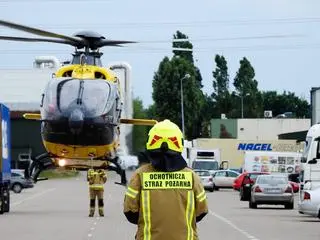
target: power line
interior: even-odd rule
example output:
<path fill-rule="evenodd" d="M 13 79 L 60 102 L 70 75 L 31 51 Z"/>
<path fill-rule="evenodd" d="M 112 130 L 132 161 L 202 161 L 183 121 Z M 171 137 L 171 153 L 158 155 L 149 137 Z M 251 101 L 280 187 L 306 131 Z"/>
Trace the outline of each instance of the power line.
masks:
<path fill-rule="evenodd" d="M 306 35 L 300 34 L 286 34 L 284 35 L 274 35 L 254 36 L 248 36 L 234 37 L 214 38 L 208 37 L 210 38 L 198 38 L 192 39 L 194 38 L 184 39 L 174 39 L 170 41 L 166 40 L 151 40 L 147 41 L 141 40 L 137 40 L 138 43 L 160 43 L 183 42 L 190 41 L 191 43 L 199 41 L 220 41 L 237 40 L 241 40 L 260 39 L 270 39 L 274 38 L 278 39 L 283 38 L 290 38 L 303 37 Z"/>
<path fill-rule="evenodd" d="M 48 2 L 86 2 L 87 4 L 88 0 L 27 0 L 29 1 L 23 0 L 0 0 L 0 3 L 19 3 L 23 2 L 24 3 L 35 2 L 39 2 L 43 3 Z M 112 2 L 114 1 L 106 0 L 90 0 L 90 2 Z"/>
<path fill-rule="evenodd" d="M 223 51 L 258 51 L 289 50 L 312 49 L 316 49 L 320 48 L 320 44 L 298 44 L 294 45 L 277 45 L 279 46 L 271 45 L 267 45 L 245 46 L 221 47 L 201 48 L 194 48 L 192 52 L 206 52 L 210 51 L 214 52 Z M 70 55 L 73 53 L 58 49 L 54 50 L 46 49 L 41 50 L 41 49 L 28 50 L 24 49 L 19 50 L 15 49 L 11 50 L 6 49 L 4 50 L 0 50 L 0 54 L 18 54 L 27 55 L 39 53 L 45 53 L 49 52 L 55 54 L 66 54 Z M 134 49 L 125 49 L 127 55 L 128 54 L 135 53 L 133 54 L 140 53 L 167 53 L 172 52 L 173 48 L 138 48 Z M 122 49 L 118 49 L 119 54 L 123 54 Z M 108 55 L 108 51 L 105 51 L 105 55 Z"/>
<path fill-rule="evenodd" d="M 294 38 L 305 37 L 305 35 L 301 34 L 285 34 L 281 35 L 271 35 L 251 36 L 230 37 L 215 38 L 211 37 L 196 38 L 180 39 L 160 40 L 134 40 L 137 42 L 136 45 L 143 44 L 165 43 L 171 43 L 175 42 L 176 43 L 181 42 L 185 42 L 189 41 L 190 43 L 199 42 L 203 42 L 210 41 L 208 42 L 219 41 L 225 41 L 240 40 L 269 39 L 279 39 Z"/>
<path fill-rule="evenodd" d="M 243 19 L 233 20 L 199 21 L 175 22 L 139 22 L 105 23 L 92 23 L 88 24 L 88 22 L 82 23 L 77 22 L 73 24 L 48 24 L 30 23 L 30 25 L 45 28 L 70 29 L 78 28 L 75 26 L 80 26 L 83 28 L 115 28 L 119 27 L 124 28 L 141 28 L 145 27 L 145 28 L 157 26 L 168 26 L 193 27 L 198 27 L 202 25 L 206 26 L 211 25 L 220 25 L 233 26 L 240 25 L 238 26 L 247 25 L 254 25 L 283 24 L 287 24 L 320 23 L 320 17 L 310 17 L 306 18 L 284 18 L 262 19 Z M 66 1 L 64 0 L 44 0 L 45 2 L 48 1 Z M 6 1 L 8 0 L 0 0 L 0 3 Z M 68 0 L 71 1 L 80 1 L 78 0 Z M 85 0 L 79 0 L 82 1 L 87 1 Z M 100 0 L 93 0 L 98 1 Z"/>

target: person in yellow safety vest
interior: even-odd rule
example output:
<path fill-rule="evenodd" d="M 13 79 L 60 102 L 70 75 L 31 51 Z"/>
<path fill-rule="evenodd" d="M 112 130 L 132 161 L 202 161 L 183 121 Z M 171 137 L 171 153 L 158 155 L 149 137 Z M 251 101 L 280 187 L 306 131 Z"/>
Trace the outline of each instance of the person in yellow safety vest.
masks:
<path fill-rule="evenodd" d="M 89 217 L 93 217 L 95 212 L 96 198 L 98 198 L 98 205 L 99 215 L 103 217 L 104 215 L 104 203 L 103 199 L 104 191 L 104 185 L 107 181 L 107 177 L 105 171 L 101 169 L 96 170 L 92 169 L 89 169 L 87 175 L 87 180 L 89 184 L 90 206 Z"/>
<path fill-rule="evenodd" d="M 208 213 L 208 208 L 206 194 L 203 186 L 199 177 L 192 169 L 188 168 L 186 162 L 181 154 L 183 149 L 183 135 L 177 125 L 168 120 L 164 120 L 154 125 L 150 130 L 145 153 L 148 157 L 151 163 L 145 163 L 134 172 L 128 185 L 124 198 L 124 207 L 123 212 L 129 222 L 137 225 L 137 230 L 135 239 L 140 240 L 195 240 L 199 239 L 197 231 L 197 222 L 201 221 Z"/>

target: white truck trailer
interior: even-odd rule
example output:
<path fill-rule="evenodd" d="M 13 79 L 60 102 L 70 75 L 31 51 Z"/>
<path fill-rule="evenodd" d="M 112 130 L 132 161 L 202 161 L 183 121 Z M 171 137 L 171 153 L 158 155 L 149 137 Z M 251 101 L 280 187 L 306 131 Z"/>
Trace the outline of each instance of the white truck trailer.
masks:
<path fill-rule="evenodd" d="M 300 172 L 300 162 L 302 154 L 298 152 L 283 152 L 261 151 L 246 151 L 244 157 L 244 164 L 241 171 L 252 172 L 275 172 L 291 174 Z"/>

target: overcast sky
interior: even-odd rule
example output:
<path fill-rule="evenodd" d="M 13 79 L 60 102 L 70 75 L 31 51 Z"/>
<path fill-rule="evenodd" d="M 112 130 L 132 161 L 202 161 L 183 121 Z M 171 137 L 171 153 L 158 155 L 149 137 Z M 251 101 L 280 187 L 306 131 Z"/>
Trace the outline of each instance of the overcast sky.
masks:
<path fill-rule="evenodd" d="M 172 57 L 171 44 L 172 37 L 177 29 L 188 35 L 194 46 L 194 57 L 203 77 L 204 90 L 207 94 L 212 92 L 212 71 L 214 67 L 214 54 L 223 54 L 228 62 L 231 83 L 238 69 L 240 58 L 247 57 L 255 69 L 260 90 L 292 91 L 309 101 L 311 88 L 320 86 L 319 76 L 320 62 L 320 0 L 220 0 L 193 1 L 171 0 L 152 1 L 134 0 L 112 0 L 108 1 L 82 0 L 23 0 L 0 0 L 1 19 L 11 21 L 70 35 L 80 30 L 88 29 L 96 31 L 108 38 L 112 39 L 140 41 L 141 43 L 122 48 L 106 47 L 102 49 L 104 53 L 102 60 L 105 65 L 114 61 L 126 61 L 132 66 L 133 86 L 134 96 L 142 98 L 145 107 L 152 103 L 152 81 L 154 73 L 164 56 Z M 31 68 L 34 57 L 44 55 L 54 55 L 63 60 L 69 59 L 74 48 L 57 44 L 39 43 L 16 43 L 0 41 L 0 68 Z M 0 27 L 0 35 L 31 36 L 31 35 Z"/>

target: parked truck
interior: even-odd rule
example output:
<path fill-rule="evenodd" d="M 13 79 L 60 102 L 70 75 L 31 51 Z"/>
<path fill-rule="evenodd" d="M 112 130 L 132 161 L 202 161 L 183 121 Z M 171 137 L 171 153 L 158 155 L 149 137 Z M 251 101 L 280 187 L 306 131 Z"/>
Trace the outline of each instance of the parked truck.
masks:
<path fill-rule="evenodd" d="M 0 214 L 10 211 L 10 190 L 11 168 L 11 155 L 10 148 L 11 150 L 10 141 L 10 133 L 11 135 L 10 126 L 10 112 L 8 108 L 4 105 L 0 103 Z"/>
<path fill-rule="evenodd" d="M 194 169 L 208 170 L 212 175 L 217 170 L 229 168 L 228 167 L 228 161 L 221 161 L 220 150 L 218 149 L 210 149 L 212 150 L 204 149 L 195 148 L 191 149 L 190 154 L 188 165 Z"/>
<path fill-rule="evenodd" d="M 301 185 L 300 190 L 311 190 L 320 186 L 320 110 L 319 106 L 320 98 L 320 87 L 313 87 L 310 92 L 311 98 L 311 126 L 308 131 L 306 137 L 304 146 L 304 150 L 302 154 L 301 163 L 300 179 Z M 303 196 L 302 191 L 300 196 Z"/>
<path fill-rule="evenodd" d="M 246 151 L 244 157 L 244 163 L 242 169 L 243 172 L 276 172 L 289 174 L 300 173 L 300 162 L 302 154 L 298 152 L 283 152 L 261 151 Z"/>
<path fill-rule="evenodd" d="M 320 186 L 320 124 L 315 124 L 308 130 L 305 142 L 305 146 L 303 154 L 302 153 L 301 164 L 300 178 L 301 184 L 301 189 L 310 190 Z"/>

